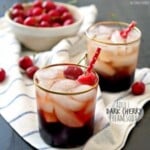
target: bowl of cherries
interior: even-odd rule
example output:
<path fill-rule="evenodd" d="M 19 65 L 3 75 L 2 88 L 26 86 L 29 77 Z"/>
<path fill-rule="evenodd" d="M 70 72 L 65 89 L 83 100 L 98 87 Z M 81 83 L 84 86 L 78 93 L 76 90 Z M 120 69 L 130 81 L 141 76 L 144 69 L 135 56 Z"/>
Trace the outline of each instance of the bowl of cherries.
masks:
<path fill-rule="evenodd" d="M 27 3 L 16 3 L 9 8 L 9 10 L 5 13 L 5 17 L 12 31 L 15 35 L 17 40 L 25 46 L 31 50 L 38 51 L 48 50 L 58 42 L 62 39 L 66 37 L 75 35 L 78 31 L 81 25 L 83 18 L 80 12 L 78 7 L 69 4 L 57 2 L 55 2 L 51 0 L 35 0 L 35 1 Z"/>

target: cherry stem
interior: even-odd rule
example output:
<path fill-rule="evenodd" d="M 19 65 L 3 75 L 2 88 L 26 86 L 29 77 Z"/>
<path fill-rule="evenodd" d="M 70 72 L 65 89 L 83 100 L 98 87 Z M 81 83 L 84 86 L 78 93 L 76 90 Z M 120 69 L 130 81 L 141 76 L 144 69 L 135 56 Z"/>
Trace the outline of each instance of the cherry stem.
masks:
<path fill-rule="evenodd" d="M 92 60 L 90 62 L 88 67 L 87 68 L 86 73 L 90 73 L 92 70 L 97 59 L 100 53 L 101 49 L 101 48 L 98 47 L 96 50 L 96 51 L 93 57 L 92 56 Z"/>
<path fill-rule="evenodd" d="M 77 64 L 79 64 L 77 65 L 81 64 L 81 62 L 87 58 L 87 52 L 78 62 Z"/>
<path fill-rule="evenodd" d="M 134 21 L 132 21 L 127 28 L 124 29 L 120 31 L 120 34 L 122 38 L 126 39 L 127 38 L 129 34 L 136 25 L 136 22 Z"/>

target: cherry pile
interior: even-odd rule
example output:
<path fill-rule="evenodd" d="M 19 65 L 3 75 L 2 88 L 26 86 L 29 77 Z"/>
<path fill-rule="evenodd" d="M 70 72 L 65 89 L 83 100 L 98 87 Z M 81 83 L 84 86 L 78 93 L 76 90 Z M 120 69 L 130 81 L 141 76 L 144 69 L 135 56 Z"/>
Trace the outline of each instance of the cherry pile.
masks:
<path fill-rule="evenodd" d="M 57 4 L 51 0 L 45 0 L 47 1 L 39 0 L 35 0 L 31 5 L 29 8 L 24 6 L 22 3 L 15 3 L 12 7 L 10 14 L 11 19 L 16 22 L 24 25 L 38 27 L 59 27 L 69 25 L 73 23 L 74 23 L 75 20 L 72 14 L 66 6 L 60 5 Z"/>
<path fill-rule="evenodd" d="M 19 59 L 18 64 L 20 68 L 24 71 L 28 78 L 33 79 L 33 77 L 35 73 L 39 68 L 39 67 L 35 65 L 30 57 L 26 55 L 27 56 L 21 56 Z M 6 73 L 5 69 L 1 67 L 0 70 L 0 83 L 4 81 L 6 78 Z"/>
<path fill-rule="evenodd" d="M 33 79 L 34 74 L 39 68 L 35 65 L 34 64 L 31 58 L 30 57 L 25 55 L 25 56 L 20 57 L 19 60 L 18 64 L 20 68 L 24 70 L 26 75 L 31 79 Z"/>

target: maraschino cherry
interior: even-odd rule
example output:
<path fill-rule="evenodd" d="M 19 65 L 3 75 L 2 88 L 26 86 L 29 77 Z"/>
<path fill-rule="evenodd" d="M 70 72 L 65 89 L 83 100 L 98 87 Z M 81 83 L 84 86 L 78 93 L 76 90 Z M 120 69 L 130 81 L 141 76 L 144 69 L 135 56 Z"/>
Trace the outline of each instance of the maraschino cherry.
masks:
<path fill-rule="evenodd" d="M 97 49 L 94 56 L 93 57 L 88 67 L 87 68 L 87 69 L 84 73 L 83 71 L 79 66 L 75 65 L 69 65 L 64 71 L 64 76 L 69 79 L 76 80 L 80 83 L 82 84 L 93 85 L 97 82 L 97 78 L 93 72 L 92 73 L 93 67 L 100 53 L 101 49 L 99 48 L 97 48 Z"/>
<path fill-rule="evenodd" d="M 81 68 L 77 66 L 73 65 L 71 65 L 67 67 L 64 71 L 64 75 L 66 78 L 76 80 L 79 76 L 83 74 L 83 72 Z"/>
<path fill-rule="evenodd" d="M 101 49 L 102 48 L 97 48 L 97 49 L 90 63 L 89 64 L 89 65 L 85 73 L 80 76 L 79 76 L 77 80 L 82 84 L 94 85 L 97 81 L 97 77 L 95 75 L 92 71 L 92 70 L 97 59 L 100 53 Z"/>

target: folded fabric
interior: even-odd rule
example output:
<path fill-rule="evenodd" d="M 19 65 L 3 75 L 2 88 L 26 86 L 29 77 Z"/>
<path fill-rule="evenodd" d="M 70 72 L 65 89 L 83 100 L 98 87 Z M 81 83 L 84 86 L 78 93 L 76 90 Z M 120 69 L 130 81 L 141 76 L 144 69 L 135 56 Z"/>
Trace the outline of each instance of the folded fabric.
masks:
<path fill-rule="evenodd" d="M 28 79 L 25 75 L 21 73 L 18 64 L 18 59 L 22 54 L 21 47 L 19 43 L 9 29 L 3 18 L 0 21 L 0 63 L 1 67 L 5 68 L 7 74 L 7 78 L 4 82 L 0 84 L 0 113 L 4 118 L 10 125 L 23 139 L 34 147 L 41 150 L 58 150 L 47 145 L 41 138 L 39 134 L 38 128 L 38 124 L 36 107 L 36 103 L 34 91 L 34 86 L 32 80 Z M 138 96 L 134 96 L 129 92 L 131 90 L 120 93 L 113 94 L 107 93 L 101 93 L 100 88 L 97 96 L 97 100 L 95 116 L 95 127 L 94 136 L 90 138 L 88 142 L 84 146 L 75 149 L 96 150 L 104 149 L 113 150 L 118 150 L 122 148 L 125 143 L 129 133 L 139 119 L 142 114 L 137 114 L 136 119 L 132 121 L 127 120 L 119 122 L 118 120 L 113 120 L 112 116 L 108 113 L 111 108 L 119 107 L 117 103 L 128 104 L 128 108 L 132 107 L 142 109 L 143 105 L 150 99 L 150 71 L 147 67 L 143 69 L 136 69 L 135 80 L 141 80 L 146 83 L 146 91 L 144 95 Z M 85 38 L 83 34 L 86 29 L 90 25 L 95 22 L 97 11 L 95 5 L 91 5 L 80 8 L 83 14 L 89 17 L 84 17 L 84 21 L 79 32 L 76 36 L 66 38 L 61 41 L 49 51 L 36 54 L 32 54 L 31 52 L 26 50 L 24 54 L 26 53 L 31 56 L 36 64 L 40 67 L 50 64 L 56 63 L 67 62 L 74 62 L 76 63 L 84 56 L 86 48 L 85 42 Z"/>
<path fill-rule="evenodd" d="M 144 112 L 143 107 L 146 103 L 150 101 L 150 69 L 148 68 L 144 68 L 142 69 L 137 69 L 136 72 L 135 77 L 135 81 L 143 81 L 146 85 L 146 90 L 144 94 L 139 96 L 135 96 L 131 93 L 130 89 L 127 91 L 119 93 L 114 94 L 106 93 L 102 93 L 102 97 L 104 101 L 109 119 L 110 123 L 108 127 L 99 132 L 90 139 L 84 147 L 83 150 L 102 150 L 106 149 L 111 150 L 120 150 L 125 144 L 128 136 L 130 132 L 135 126 L 138 121 L 143 118 Z M 116 108 L 114 109 L 120 110 L 120 113 L 114 114 L 114 115 L 108 112 L 109 110 L 110 112 L 111 108 Z"/>
<path fill-rule="evenodd" d="M 22 74 L 18 65 L 18 61 L 21 54 L 23 56 L 20 44 L 15 38 L 9 29 L 3 17 L 0 21 L 0 44 L 1 48 L 0 51 L 1 55 L 0 56 L 0 61 L 1 67 L 5 68 L 7 75 L 7 79 L 0 84 L 0 113 L 4 118 L 10 125 L 23 139 L 29 143 L 34 147 L 38 149 L 50 149 L 50 150 L 54 149 L 46 144 L 42 139 L 39 134 L 38 127 L 37 113 L 36 106 L 35 93 L 34 88 L 33 81 L 29 79 L 23 74 Z M 79 32 L 76 36 L 66 38 L 61 41 L 54 47 L 46 52 L 42 52 L 35 55 L 25 49 L 25 53 L 31 56 L 34 61 L 34 63 L 40 67 L 50 64 L 64 62 L 70 62 L 68 61 L 74 62 L 79 61 L 78 58 L 84 55 L 85 47 L 85 43 L 84 32 L 87 28 L 90 25 L 94 22 L 96 18 L 97 10 L 94 5 L 91 5 L 80 8 L 81 14 L 89 14 L 88 20 L 85 16 L 83 23 Z M 96 128 L 95 127 L 95 132 L 101 130 L 106 126 L 108 122 L 105 109 L 102 98 L 100 97 L 101 93 L 99 89 L 97 107 L 102 109 L 97 109 L 96 114 L 95 124 Z M 81 149 L 80 147 L 76 149 Z"/>

